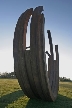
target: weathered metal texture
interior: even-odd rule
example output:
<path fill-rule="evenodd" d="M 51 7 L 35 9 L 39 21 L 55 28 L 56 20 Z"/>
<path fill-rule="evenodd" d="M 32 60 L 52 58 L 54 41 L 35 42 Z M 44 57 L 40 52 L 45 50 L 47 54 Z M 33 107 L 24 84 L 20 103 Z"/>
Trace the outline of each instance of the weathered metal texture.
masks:
<path fill-rule="evenodd" d="M 51 56 L 48 58 L 48 68 L 49 66 L 48 71 L 49 78 L 51 89 L 54 97 L 54 101 L 56 98 L 58 93 L 59 85 L 59 56 L 58 49 L 58 45 L 55 45 L 56 59 L 57 60 L 54 60 L 53 47 L 51 35 L 50 31 L 48 29 L 47 33 L 48 31 L 48 35 L 50 47 Z"/>
<path fill-rule="evenodd" d="M 43 8 L 43 6 L 39 6 L 34 9 L 34 11 L 33 12 L 33 8 L 27 10 L 19 17 L 15 30 L 14 34 L 13 47 L 14 65 L 14 69 L 16 76 L 23 91 L 29 98 L 37 98 L 49 101 L 55 101 L 55 100 L 57 97 L 57 95 L 59 87 L 59 58 L 58 49 L 58 45 L 55 45 L 56 56 L 56 60 L 54 60 L 53 47 L 52 41 L 51 34 L 49 30 L 47 31 L 48 33 L 49 42 L 50 46 L 50 53 L 52 53 L 47 55 L 49 55 L 48 62 L 48 72 L 47 69 L 46 61 L 45 46 L 45 41 L 44 30 L 44 26 L 45 20 L 43 12 L 42 14 Z M 32 15 L 30 27 L 30 50 L 25 50 L 27 49 L 26 44 L 26 35 L 28 22 L 31 15 Z"/>
<path fill-rule="evenodd" d="M 14 52 L 14 70 L 15 72 L 21 87 L 24 92 L 28 97 L 32 98 L 36 98 L 30 86 L 30 81 L 29 83 L 28 75 L 26 67 L 25 59 L 25 55 L 26 41 L 26 37 L 27 25 L 29 18 L 33 11 L 32 7 L 31 9 L 29 9 L 22 14 L 19 19 L 16 26 L 14 36 L 13 46 L 14 50 L 13 48 Z"/>

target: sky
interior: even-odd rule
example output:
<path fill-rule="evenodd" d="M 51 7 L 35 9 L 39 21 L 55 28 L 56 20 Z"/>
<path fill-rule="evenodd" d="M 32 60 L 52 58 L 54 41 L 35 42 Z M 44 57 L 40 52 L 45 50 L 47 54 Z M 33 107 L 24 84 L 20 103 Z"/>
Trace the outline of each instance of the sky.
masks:
<path fill-rule="evenodd" d="M 15 28 L 17 23 L 18 19 L 23 12 L 30 8 L 34 8 L 38 6 L 43 6 L 44 11 L 43 11 L 45 19 L 45 29 L 44 27 L 45 35 L 45 50 L 50 52 L 49 40 L 48 39 L 47 30 L 50 30 L 52 38 L 53 46 L 54 49 L 56 44 L 58 44 L 59 54 L 59 76 L 62 77 L 64 76 L 65 77 L 72 79 L 72 49 L 71 51 L 72 45 L 72 0 L 34 0 L 36 1 L 32 0 L 0 0 L 0 71 L 1 73 L 6 72 L 12 72 L 14 71 L 14 67 L 13 50 L 13 41 Z M 29 46 L 30 42 L 30 21 L 28 25 L 27 36 L 27 46 Z M 54 60 L 55 58 L 55 49 L 54 50 Z"/>

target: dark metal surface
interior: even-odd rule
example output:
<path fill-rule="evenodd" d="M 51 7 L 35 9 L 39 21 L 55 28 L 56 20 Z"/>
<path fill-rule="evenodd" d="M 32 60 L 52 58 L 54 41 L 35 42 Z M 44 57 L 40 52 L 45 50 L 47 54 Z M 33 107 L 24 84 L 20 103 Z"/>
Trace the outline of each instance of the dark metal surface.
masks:
<path fill-rule="evenodd" d="M 50 55 L 47 50 L 45 53 L 45 43 L 44 26 L 45 20 L 43 12 L 42 14 L 43 8 L 43 6 L 39 6 L 34 9 L 34 11 L 33 12 L 33 8 L 27 10 L 20 16 L 16 25 L 15 31 L 14 34 L 13 47 L 14 65 L 14 70 L 19 83 L 24 93 L 25 94 L 30 98 L 36 98 L 45 100 L 50 101 L 55 101 L 57 97 L 59 86 L 59 60 L 58 45 L 55 45 L 56 56 L 56 60 L 54 60 L 53 48 L 52 39 L 51 35 L 50 30 L 47 30 L 49 40 L 50 48 Z M 31 15 L 32 15 L 30 27 L 30 46 L 28 47 L 26 47 L 26 35 L 28 23 L 29 19 Z M 48 72 L 47 69 L 46 59 L 46 55 L 47 53 L 49 57 L 48 60 Z M 25 50 L 28 48 L 30 48 L 29 50 Z"/>

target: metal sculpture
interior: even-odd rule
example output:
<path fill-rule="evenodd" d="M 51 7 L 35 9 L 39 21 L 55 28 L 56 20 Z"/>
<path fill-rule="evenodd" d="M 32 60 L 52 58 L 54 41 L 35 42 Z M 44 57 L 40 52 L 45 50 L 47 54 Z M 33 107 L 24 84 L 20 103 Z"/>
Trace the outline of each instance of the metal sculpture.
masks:
<path fill-rule="evenodd" d="M 43 6 L 39 6 L 34 9 L 34 11 L 33 12 L 33 8 L 28 9 L 23 13 L 22 14 L 19 18 L 17 23 L 16 26 L 14 34 L 13 47 L 14 65 L 14 71 L 18 80 L 19 83 L 25 95 L 26 95 L 30 98 L 40 99 L 50 101 L 55 101 L 57 97 L 59 85 L 59 58 L 58 49 L 58 45 L 55 45 L 56 56 L 56 60 L 54 60 L 53 47 L 52 41 L 51 34 L 49 30 L 47 31 L 49 40 L 50 48 L 50 54 L 46 51 L 45 53 L 45 42 L 44 29 L 44 25 L 45 21 L 44 14 L 40 12 L 44 11 L 43 10 Z M 26 35 L 28 23 L 29 19 L 31 15 L 32 15 L 30 27 L 30 46 L 28 47 L 26 47 Z M 46 55 L 47 53 L 49 57 L 48 60 L 48 72 L 47 70 L 46 59 Z M 30 50 L 25 50 L 28 48 L 30 48 Z"/>

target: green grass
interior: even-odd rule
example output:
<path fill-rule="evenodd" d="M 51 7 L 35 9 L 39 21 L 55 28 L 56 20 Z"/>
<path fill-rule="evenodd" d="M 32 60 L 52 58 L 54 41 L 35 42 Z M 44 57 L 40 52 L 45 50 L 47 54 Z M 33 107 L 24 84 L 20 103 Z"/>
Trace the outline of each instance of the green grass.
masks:
<path fill-rule="evenodd" d="M 60 84 L 58 96 L 55 102 L 47 102 L 40 100 L 36 100 L 32 99 L 34 100 L 27 98 L 29 97 L 25 96 L 20 87 L 17 80 L 15 79 L 0 79 L 0 108 L 72 108 L 72 82 L 60 82 Z"/>

